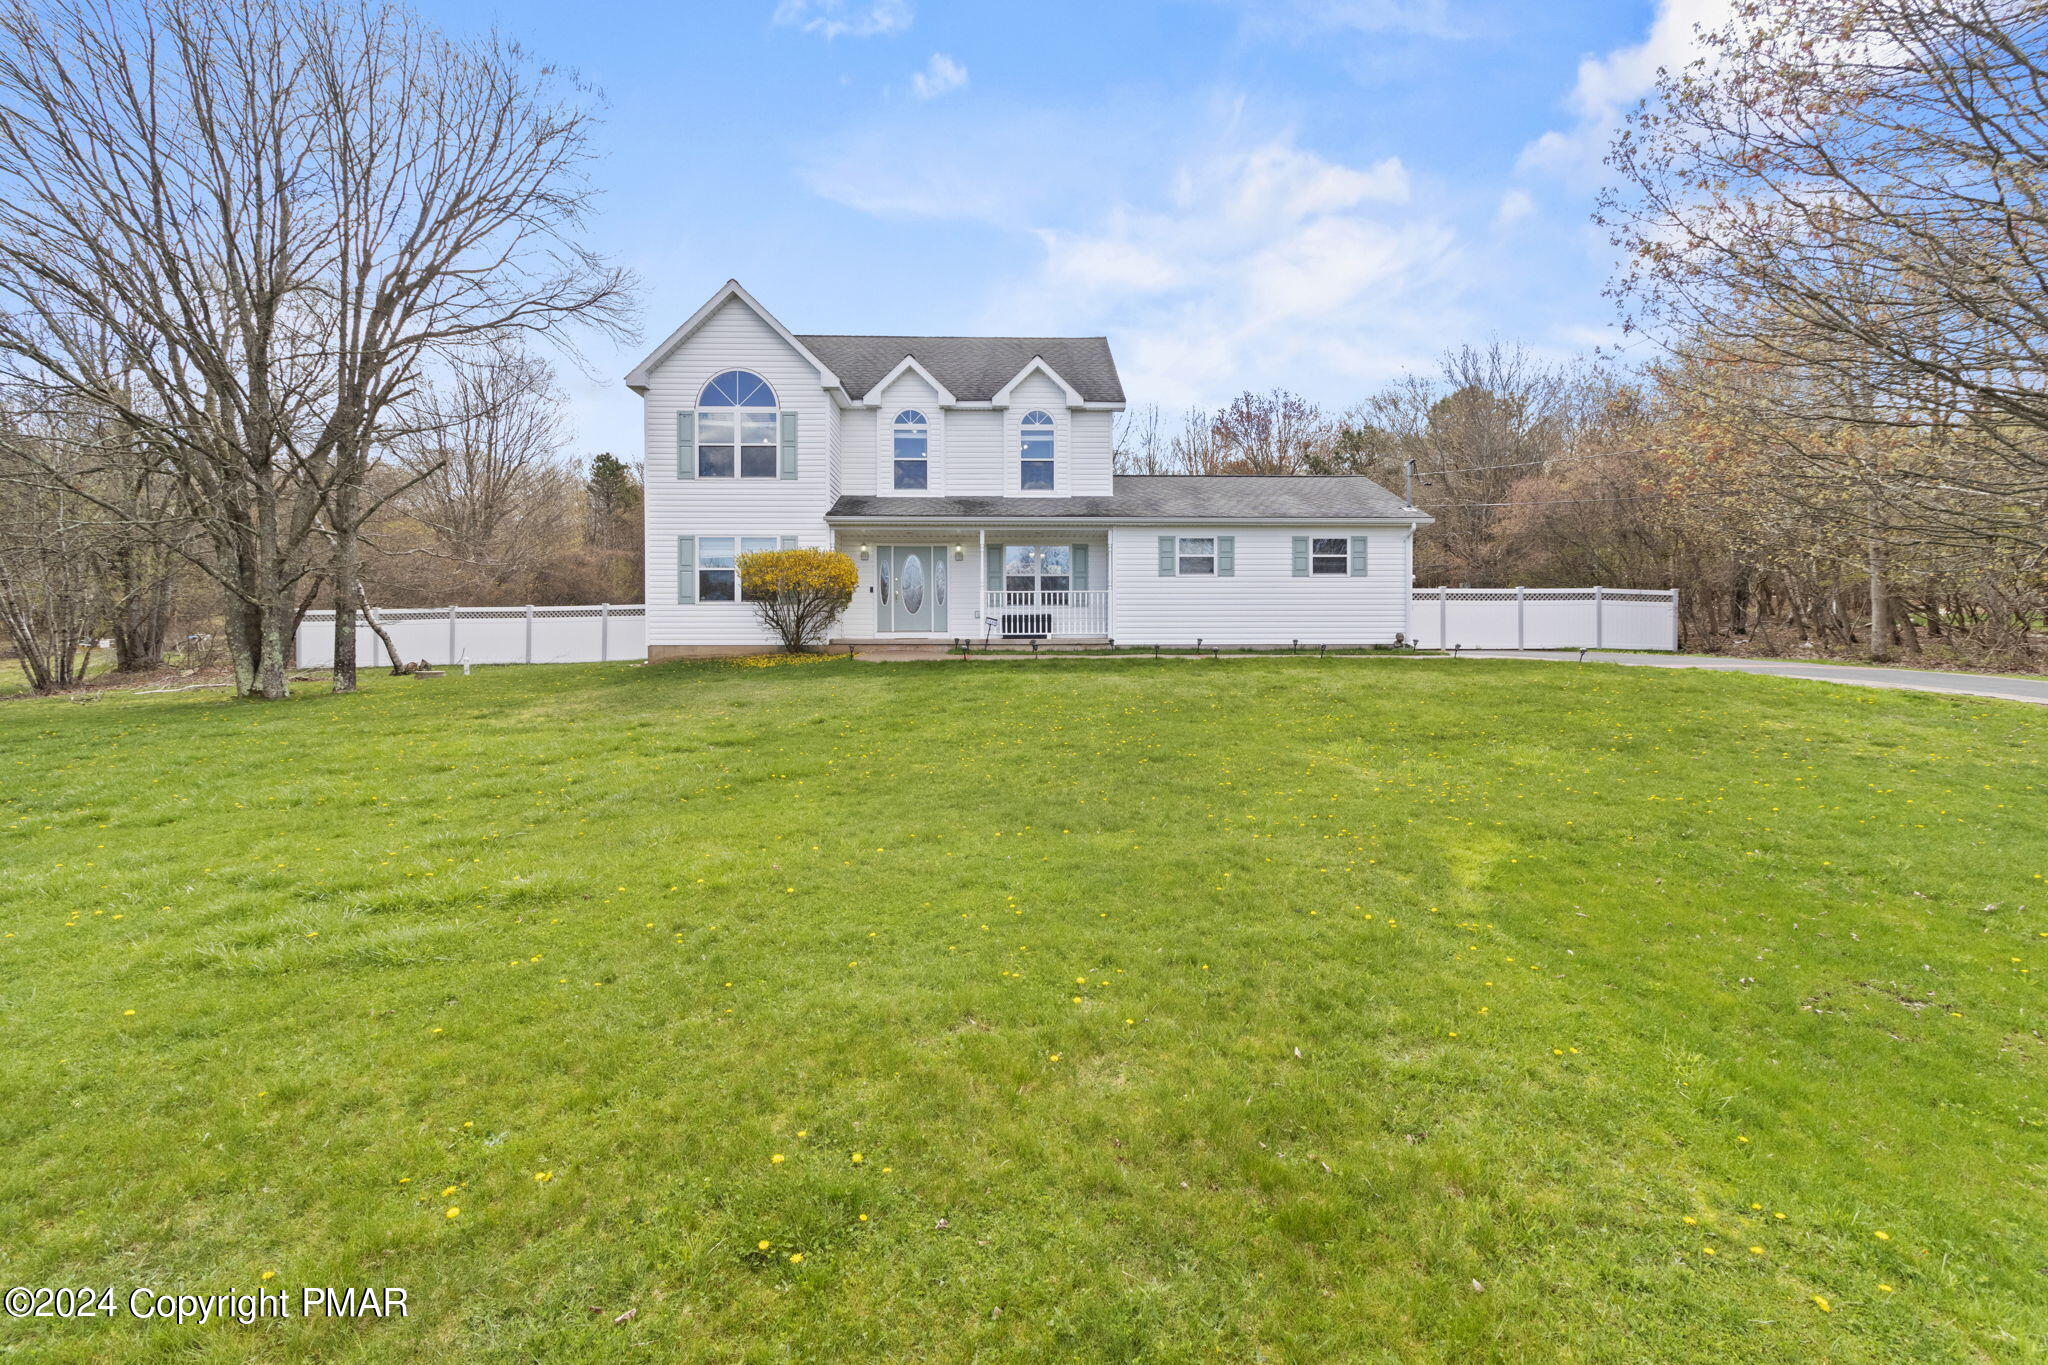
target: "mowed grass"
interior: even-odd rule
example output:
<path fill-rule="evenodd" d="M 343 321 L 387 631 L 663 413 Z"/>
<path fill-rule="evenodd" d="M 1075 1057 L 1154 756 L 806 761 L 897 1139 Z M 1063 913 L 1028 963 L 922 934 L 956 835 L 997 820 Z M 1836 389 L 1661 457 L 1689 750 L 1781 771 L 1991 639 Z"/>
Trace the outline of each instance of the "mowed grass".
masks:
<path fill-rule="evenodd" d="M 1278 660 L 512 668 L 264 706 L 205 695 L 0 704 L 0 1282 L 198 1293 L 329 1285 L 406 1287 L 408 1319 L 188 1325 L 0 1319 L 0 1351 L 33 1360 L 1917 1361 L 2038 1359 L 2048 1330 L 2048 1039 L 2048 710 L 1727 674 L 1464 661 Z"/>

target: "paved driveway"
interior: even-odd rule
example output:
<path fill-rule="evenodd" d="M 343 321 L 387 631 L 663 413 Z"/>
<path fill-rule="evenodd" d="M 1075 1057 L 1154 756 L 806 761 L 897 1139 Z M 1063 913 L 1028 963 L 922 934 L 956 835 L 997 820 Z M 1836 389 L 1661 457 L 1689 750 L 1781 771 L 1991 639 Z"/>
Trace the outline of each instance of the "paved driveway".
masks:
<path fill-rule="evenodd" d="M 2048 705 L 2048 680 L 1871 666 L 1744 659 L 1715 656 L 1621 653 L 1586 651 L 1585 661 L 1630 666 L 1735 671 L 1863 686 L 2004 699 Z M 1460 658 L 1527 659 L 1574 662 L 1580 658 L 1578 651 L 1460 651 Z"/>

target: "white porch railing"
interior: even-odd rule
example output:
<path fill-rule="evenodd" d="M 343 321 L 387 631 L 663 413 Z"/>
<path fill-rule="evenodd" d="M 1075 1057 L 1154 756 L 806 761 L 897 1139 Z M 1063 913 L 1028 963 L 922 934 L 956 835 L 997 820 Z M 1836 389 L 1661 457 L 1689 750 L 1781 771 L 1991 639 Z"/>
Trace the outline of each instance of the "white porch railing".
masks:
<path fill-rule="evenodd" d="M 1109 590 L 1020 591 L 998 590 L 985 593 L 985 631 L 990 636 L 1014 638 L 1026 637 L 1103 636 L 1109 635 Z"/>

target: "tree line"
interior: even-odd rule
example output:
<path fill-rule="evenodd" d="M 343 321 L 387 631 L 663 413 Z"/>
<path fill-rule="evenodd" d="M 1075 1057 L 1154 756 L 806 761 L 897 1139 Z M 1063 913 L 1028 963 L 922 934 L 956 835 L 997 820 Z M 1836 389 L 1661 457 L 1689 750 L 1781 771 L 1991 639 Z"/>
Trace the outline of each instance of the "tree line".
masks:
<path fill-rule="evenodd" d="M 69 686 L 102 639 L 125 666 L 147 667 L 186 623 L 214 637 L 244 694 L 283 696 L 292 628 L 308 607 L 633 599 L 640 582 L 638 472 L 615 457 L 566 458 L 553 365 L 584 337 L 624 333 L 634 284 L 584 244 L 595 97 L 571 77 L 498 40 L 448 37 L 396 5 L 327 0 L 0 0 L 0 627 L 39 688 Z M 1282 389 L 1175 416 L 1139 407 L 1121 421 L 1116 457 L 1123 472 L 1366 474 L 1412 498 L 1436 523 L 1417 543 L 1422 584 L 1679 586 L 1685 638 L 1695 647 L 1941 657 L 1976 666 L 2038 668 L 2048 589 L 2048 10 L 2029 0 L 1740 0 L 1685 68 L 1666 72 L 1614 138 L 1598 213 L 1620 262 L 1610 290 L 1634 340 L 1623 359 L 1554 360 L 1506 342 L 1455 346 L 1437 364 L 1329 411 Z M 354 686 L 354 610 L 337 612 L 335 688 Z"/>
<path fill-rule="evenodd" d="M 1364 473 L 1413 497 L 1437 522 L 1417 543 L 1420 583 L 1680 587 L 1685 635 L 1694 646 L 1934 657 L 1999 669 L 2040 667 L 2048 615 L 2048 180 L 2048 8 L 2018 0 L 1742 0 L 1684 69 L 1665 72 L 1613 141 L 1599 214 L 1621 261 L 1610 290 L 1649 361 L 1548 363 L 1504 344 L 1452 350 L 1434 373 L 1396 382 L 1335 413 L 1280 390 L 1166 422 L 1155 409 L 1133 413 L 1119 434 L 1118 459 L 1126 471 Z"/>

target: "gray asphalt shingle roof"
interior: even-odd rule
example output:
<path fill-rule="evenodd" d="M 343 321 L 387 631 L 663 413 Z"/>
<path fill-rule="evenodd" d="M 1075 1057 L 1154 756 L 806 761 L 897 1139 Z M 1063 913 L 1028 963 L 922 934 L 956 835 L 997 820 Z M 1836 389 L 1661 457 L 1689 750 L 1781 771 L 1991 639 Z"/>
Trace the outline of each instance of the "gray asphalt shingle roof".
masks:
<path fill-rule="evenodd" d="M 1185 521 L 1294 520 L 1304 521 L 1431 520 L 1373 481 L 1360 476 L 1163 475 L 1117 475 L 1110 497 L 945 497 L 841 496 L 827 513 L 828 519 L 862 517 L 915 521 L 937 519 L 1113 519 Z"/>
<path fill-rule="evenodd" d="M 1105 337 L 968 337 L 801 334 L 797 338 L 842 381 L 850 397 L 859 401 L 907 356 L 912 356 L 960 401 L 990 400 L 1035 357 L 1040 357 L 1088 402 L 1122 403 L 1125 396 Z"/>

